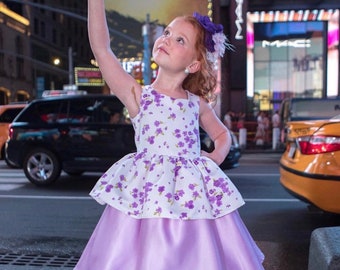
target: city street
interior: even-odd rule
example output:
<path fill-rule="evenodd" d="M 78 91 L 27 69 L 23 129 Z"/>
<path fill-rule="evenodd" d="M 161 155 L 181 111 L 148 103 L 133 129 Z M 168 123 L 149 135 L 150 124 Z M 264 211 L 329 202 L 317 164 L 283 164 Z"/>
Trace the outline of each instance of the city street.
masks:
<path fill-rule="evenodd" d="M 77 261 L 104 208 L 89 198 L 88 193 L 100 175 L 93 173 L 84 175 L 80 177 L 71 177 L 64 174 L 54 186 L 47 188 L 39 188 L 29 183 L 21 170 L 8 168 L 2 160 L 0 166 L 0 270 L 23 269 L 27 270 L 44 269 L 71 269 Z M 294 198 L 283 189 L 279 182 L 279 163 L 280 153 L 247 153 L 242 156 L 239 167 L 226 172 L 242 193 L 246 203 L 239 211 L 250 232 L 266 256 L 264 267 L 268 270 L 307 270 L 309 242 L 311 233 L 315 228 L 340 225 L 340 216 L 323 213 L 319 211 L 309 209 L 306 204 Z"/>
<path fill-rule="evenodd" d="M 146 210 L 155 215 L 165 213 L 162 201 L 171 205 L 183 215 L 187 214 L 179 205 L 183 205 L 198 215 L 208 213 L 209 207 L 197 201 L 212 202 L 219 207 L 224 198 L 217 192 L 220 187 L 231 196 L 235 194 L 213 177 L 206 177 L 207 185 L 213 184 L 217 189 L 210 189 L 207 200 L 199 193 L 202 189 L 186 178 L 186 171 L 176 184 L 191 182 L 184 188 L 172 188 L 166 173 L 181 175 L 182 157 L 186 152 L 195 153 L 195 135 L 200 137 L 202 149 L 219 148 L 219 141 L 210 141 L 207 135 L 216 140 L 223 132 L 222 127 L 216 124 L 212 111 L 235 136 L 243 151 L 239 166 L 225 171 L 242 195 L 246 203 L 238 211 L 251 235 L 265 255 L 264 266 L 266 270 L 308 270 L 311 234 L 318 228 L 340 227 L 340 214 L 327 213 L 295 197 L 280 184 L 280 160 L 283 148 L 287 150 L 282 161 L 282 183 L 289 189 L 311 199 L 323 209 L 339 213 L 340 197 L 339 179 L 340 149 L 340 48 L 339 44 L 340 14 L 340 0 L 308 0 L 187 1 L 39 0 L 0 0 L 0 154 L 11 164 L 25 164 L 27 179 L 22 169 L 8 167 L 4 160 L 0 160 L 0 270 L 37 270 L 74 269 L 105 208 L 88 195 L 104 171 L 93 174 L 93 170 L 104 170 L 114 161 L 137 148 L 144 148 L 137 171 L 133 172 L 122 162 L 122 173 L 113 168 L 122 181 L 118 184 L 104 186 L 107 193 L 119 188 L 123 189 L 128 174 L 162 177 L 160 184 L 151 190 L 161 198 L 148 194 L 148 185 L 129 189 L 135 200 L 125 200 L 124 194 L 111 199 L 137 213 Z M 333 235 L 319 245 L 332 256 L 333 242 L 338 249 L 337 239 Z M 159 162 L 144 160 L 155 151 L 170 157 Z M 166 161 L 173 167 L 159 173 L 154 168 Z M 226 243 L 232 243 L 232 231 L 224 226 Z M 114 238 L 105 242 L 122 251 L 122 245 Z M 323 258 L 316 247 L 313 236 L 313 258 Z M 159 253 L 160 248 L 157 244 L 154 258 L 165 259 Z M 166 249 L 170 259 L 181 257 Z M 176 163 L 172 157 L 172 146 L 176 146 Z M 157 206 L 155 210 L 145 205 L 146 200 Z M 234 159 L 231 154 L 224 161 L 232 164 Z M 129 228 L 110 223 L 110 228 Z M 144 250 L 151 250 L 152 243 L 147 242 Z M 178 270 L 195 270 L 181 265 Z M 208 251 L 208 245 L 205 241 L 201 246 Z M 190 199 L 186 198 L 189 188 L 192 192 Z M 221 209 L 212 208 L 217 216 Z M 199 135 L 196 125 L 197 119 L 200 125 Z M 131 243 L 131 250 L 138 250 Z M 312 265 L 320 268 L 318 262 Z"/>

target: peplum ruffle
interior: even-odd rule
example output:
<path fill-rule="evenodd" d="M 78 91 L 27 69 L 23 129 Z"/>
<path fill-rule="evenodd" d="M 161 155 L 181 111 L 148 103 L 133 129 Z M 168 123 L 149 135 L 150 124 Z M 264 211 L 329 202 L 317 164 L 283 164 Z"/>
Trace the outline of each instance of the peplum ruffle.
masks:
<path fill-rule="evenodd" d="M 135 218 L 155 218 L 159 217 L 177 219 L 214 219 L 230 213 L 244 204 L 242 197 L 234 185 L 225 174 L 213 161 L 206 157 L 199 157 L 192 159 L 188 159 L 184 157 L 179 157 L 160 155 L 149 155 L 145 153 L 133 153 L 124 157 L 113 165 L 99 180 L 91 192 L 90 195 L 101 204 L 108 204 L 117 209 Z"/>

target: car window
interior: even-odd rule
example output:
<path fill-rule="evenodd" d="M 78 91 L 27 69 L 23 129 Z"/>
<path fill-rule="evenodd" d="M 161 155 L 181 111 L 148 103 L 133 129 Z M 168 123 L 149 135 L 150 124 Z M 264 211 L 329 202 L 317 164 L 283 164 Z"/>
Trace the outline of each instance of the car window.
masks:
<path fill-rule="evenodd" d="M 0 117 L 0 122 L 3 123 L 11 123 L 14 119 L 19 113 L 22 109 L 23 108 L 9 108 L 2 113 Z"/>
<path fill-rule="evenodd" d="M 98 97 L 100 98 L 96 98 L 77 100 L 72 100 L 71 103 L 69 115 L 69 121 L 76 122 L 106 123 L 121 123 L 123 118 L 123 105 L 119 100 L 107 98 L 102 98 Z"/>
<path fill-rule="evenodd" d="M 40 102 L 33 104 L 26 109 L 24 113 L 20 115 L 17 121 L 22 122 L 33 122 L 37 123 L 38 121 L 48 123 L 90 123 L 123 124 L 129 123 L 127 114 L 122 103 L 116 98 L 93 97 L 89 98 L 88 97 L 80 99 L 56 100 L 52 101 Z"/>
<path fill-rule="evenodd" d="M 340 114 L 338 115 L 337 115 L 331 118 L 332 119 L 336 120 L 340 120 Z"/>
<path fill-rule="evenodd" d="M 125 122 L 124 119 L 124 113 L 123 108 L 124 108 L 123 104 L 119 101 L 115 99 L 106 99 L 101 105 L 98 109 L 97 119 L 95 120 L 102 122 L 113 124 L 120 124 Z"/>
<path fill-rule="evenodd" d="M 94 122 L 96 119 L 96 113 L 102 102 L 101 100 L 93 99 L 79 99 L 75 100 L 71 100 L 70 103 L 68 121 L 72 123 L 81 123 Z"/>
<path fill-rule="evenodd" d="M 19 115 L 18 119 L 15 120 L 19 122 L 40 123 L 38 122 L 52 123 L 59 122 L 67 117 L 67 102 L 59 101 L 52 101 L 50 102 L 40 102 L 34 103 L 27 107 L 27 108 L 23 113 Z"/>

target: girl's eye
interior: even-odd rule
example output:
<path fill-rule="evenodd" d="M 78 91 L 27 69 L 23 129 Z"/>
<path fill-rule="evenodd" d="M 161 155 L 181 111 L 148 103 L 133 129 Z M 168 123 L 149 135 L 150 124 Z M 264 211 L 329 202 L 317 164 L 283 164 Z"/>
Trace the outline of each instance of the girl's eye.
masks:
<path fill-rule="evenodd" d="M 177 37 L 177 42 L 181 43 L 179 44 L 184 44 L 184 39 L 179 37 L 178 39 Z"/>
<path fill-rule="evenodd" d="M 169 30 L 165 30 L 163 33 L 163 36 L 169 36 L 170 34 Z"/>

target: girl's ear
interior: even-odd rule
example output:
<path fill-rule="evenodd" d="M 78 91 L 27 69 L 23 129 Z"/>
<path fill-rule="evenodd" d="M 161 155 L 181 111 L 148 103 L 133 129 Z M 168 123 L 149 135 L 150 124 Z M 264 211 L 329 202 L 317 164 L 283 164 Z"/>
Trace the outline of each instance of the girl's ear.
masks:
<path fill-rule="evenodd" d="M 194 73 L 200 70 L 201 66 L 201 63 L 198 61 L 196 60 L 190 64 L 188 68 L 188 69 L 190 73 Z"/>

